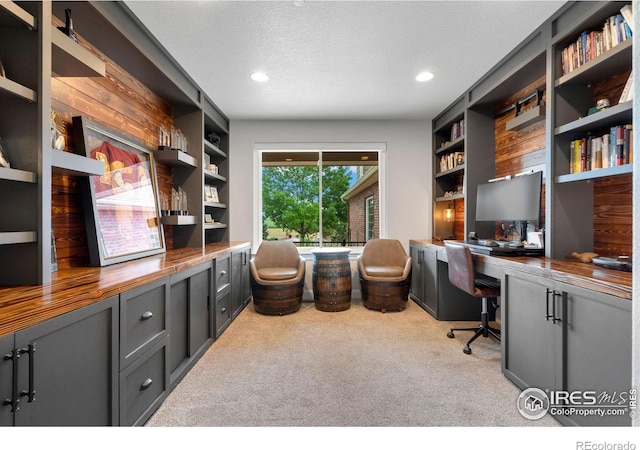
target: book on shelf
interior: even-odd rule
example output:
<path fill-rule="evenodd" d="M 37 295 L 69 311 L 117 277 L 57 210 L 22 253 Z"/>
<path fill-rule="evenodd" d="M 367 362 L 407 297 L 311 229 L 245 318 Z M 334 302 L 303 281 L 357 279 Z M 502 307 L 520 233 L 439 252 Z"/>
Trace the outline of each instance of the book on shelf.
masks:
<path fill-rule="evenodd" d="M 571 141 L 569 152 L 569 173 L 579 173 L 602 168 L 607 168 L 629 164 L 633 162 L 633 136 L 631 124 L 628 124 L 611 127 L 609 132 L 599 136 L 589 136 Z"/>
<path fill-rule="evenodd" d="M 627 102 L 633 100 L 633 72 L 631 72 L 626 82 L 619 100 L 619 103 L 622 103 Z"/>
<path fill-rule="evenodd" d="M 615 14 L 606 19 L 603 24 L 601 29 L 593 30 L 585 30 L 580 33 L 576 41 L 564 48 L 561 53 L 561 59 L 563 74 L 565 75 L 597 57 L 628 39 L 632 36 L 632 27 L 624 17 L 621 9 L 621 13 Z M 626 15 L 631 8 L 629 4 L 629 10 L 625 10 Z"/>
<path fill-rule="evenodd" d="M 461 120 L 452 124 L 451 131 L 450 140 L 453 141 L 463 136 L 464 136 L 465 130 L 465 126 L 464 119 Z"/>
<path fill-rule="evenodd" d="M 631 4 L 627 4 L 620 9 L 621 14 L 630 30 L 633 30 L 633 15 L 632 6 Z"/>

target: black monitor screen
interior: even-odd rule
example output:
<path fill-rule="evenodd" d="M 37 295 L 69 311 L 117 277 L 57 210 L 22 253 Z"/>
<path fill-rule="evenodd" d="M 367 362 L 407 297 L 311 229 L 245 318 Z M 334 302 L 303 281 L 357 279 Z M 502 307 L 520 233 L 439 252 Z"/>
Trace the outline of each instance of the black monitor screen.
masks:
<path fill-rule="evenodd" d="M 529 221 L 536 222 L 540 221 L 542 172 L 541 171 L 509 179 L 478 185 L 477 193 L 476 216 L 476 221 Z"/>

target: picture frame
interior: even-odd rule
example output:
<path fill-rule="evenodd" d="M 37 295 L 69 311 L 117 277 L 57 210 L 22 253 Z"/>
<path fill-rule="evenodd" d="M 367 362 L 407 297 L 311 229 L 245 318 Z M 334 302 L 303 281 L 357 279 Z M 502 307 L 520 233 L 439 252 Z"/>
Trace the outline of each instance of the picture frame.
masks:
<path fill-rule="evenodd" d="M 215 203 L 219 203 L 219 198 L 218 191 L 216 186 L 211 186 L 211 201 Z"/>
<path fill-rule="evenodd" d="M 83 178 L 82 194 L 90 262 L 94 266 L 104 266 L 166 252 L 160 209 L 155 164 L 153 152 L 139 144 L 112 131 L 83 116 L 73 117 L 74 139 L 77 151 L 90 158 L 103 161 L 105 165 L 105 175 L 91 175 Z"/>

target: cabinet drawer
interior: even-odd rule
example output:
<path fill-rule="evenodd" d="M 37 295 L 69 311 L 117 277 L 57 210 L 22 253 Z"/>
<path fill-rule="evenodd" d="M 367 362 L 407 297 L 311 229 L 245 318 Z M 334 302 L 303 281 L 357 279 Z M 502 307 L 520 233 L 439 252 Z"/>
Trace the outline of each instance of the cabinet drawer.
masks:
<path fill-rule="evenodd" d="M 231 321 L 231 291 L 229 288 L 224 295 L 220 296 L 216 301 L 216 338 L 219 337 L 229 324 Z"/>
<path fill-rule="evenodd" d="M 226 286 L 230 284 L 231 280 L 231 258 L 227 256 L 228 257 L 219 258 L 215 260 L 216 268 L 216 291 L 221 292 Z"/>
<path fill-rule="evenodd" d="M 141 425 L 148 419 L 162 402 L 168 393 L 167 339 L 165 339 L 144 354 L 128 367 L 120 375 L 120 425 L 130 426 Z"/>
<path fill-rule="evenodd" d="M 120 298 L 121 304 L 120 331 L 120 368 L 122 369 L 150 347 L 167 335 L 168 284 L 164 279 L 121 294 Z"/>

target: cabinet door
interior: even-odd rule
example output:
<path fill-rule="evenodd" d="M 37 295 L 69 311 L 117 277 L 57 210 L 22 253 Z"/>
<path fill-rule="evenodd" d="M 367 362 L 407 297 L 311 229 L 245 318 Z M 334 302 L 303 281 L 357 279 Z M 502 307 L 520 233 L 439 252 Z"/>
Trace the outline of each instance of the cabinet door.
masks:
<path fill-rule="evenodd" d="M 169 369 L 171 376 L 171 382 L 172 386 L 176 382 L 176 378 L 179 374 L 181 366 L 189 357 L 189 341 L 188 337 L 189 331 L 189 279 L 185 278 L 177 281 L 172 281 L 170 291 L 170 300 L 169 305 L 170 317 L 169 340 L 170 344 L 169 361 Z"/>
<path fill-rule="evenodd" d="M 208 263 L 183 271 L 171 277 L 169 308 L 170 325 L 169 332 L 169 368 L 171 385 L 175 386 L 194 362 L 200 351 L 204 349 L 209 339 L 213 334 L 212 316 L 209 304 L 212 293 L 212 276 L 213 268 L 212 264 Z"/>
<path fill-rule="evenodd" d="M 190 321 L 189 332 L 189 346 L 190 356 L 194 356 L 200 348 L 204 346 L 209 338 L 213 336 L 212 332 L 210 308 L 210 300 L 212 296 L 212 266 L 209 264 L 206 269 L 194 274 L 189 280 L 189 304 L 190 308 L 189 315 Z"/>
<path fill-rule="evenodd" d="M 8 404 L 7 401 L 12 401 L 13 387 L 13 361 L 8 358 L 14 348 L 14 334 L 10 334 L 5 336 L 0 337 L 0 426 L 9 426 L 13 425 L 13 414 L 11 404 Z"/>
<path fill-rule="evenodd" d="M 632 325 L 631 300 L 622 299 L 558 282 L 557 291 L 563 291 L 566 303 L 565 323 L 566 329 L 564 363 L 565 390 L 569 392 L 580 391 L 595 391 L 600 397 L 599 404 L 610 404 L 617 409 L 627 409 L 625 414 L 602 417 L 594 416 L 567 416 L 570 422 L 583 426 L 631 426 L 631 420 L 628 414 L 628 395 L 631 388 L 632 360 Z"/>
<path fill-rule="evenodd" d="M 232 318 L 236 317 L 242 309 L 244 303 L 242 296 L 244 291 L 242 285 L 242 260 L 243 256 L 242 252 L 234 252 L 231 257 L 231 280 L 232 285 L 231 290 L 232 314 Z"/>
<path fill-rule="evenodd" d="M 93 426 L 116 425 L 118 420 L 118 302 L 116 296 L 15 333 L 16 348 L 34 348 L 34 352 L 20 356 L 18 392 L 35 392 L 34 398 L 22 397 L 20 408 L 15 415 L 15 425 L 48 426 Z"/>
<path fill-rule="evenodd" d="M 533 387 L 543 389 L 556 389 L 560 384 L 557 360 L 561 354 L 562 326 L 560 322 L 554 323 L 546 317 L 552 313 L 552 302 L 556 301 L 556 310 L 560 307 L 560 301 L 551 295 L 547 296 L 547 289 L 553 289 L 552 285 L 542 278 L 506 271 L 503 289 L 502 310 L 503 315 L 502 328 L 502 364 L 505 375 L 521 388 Z"/>
<path fill-rule="evenodd" d="M 410 295 L 416 303 L 423 305 L 423 274 L 422 272 L 423 260 L 422 260 L 424 251 L 421 247 L 412 245 L 410 248 L 410 255 L 412 259 L 412 281 L 410 289 Z"/>
<path fill-rule="evenodd" d="M 429 249 L 424 249 L 422 256 L 422 293 L 423 305 L 429 313 L 435 317 L 439 316 L 438 300 L 437 277 L 438 264 L 436 251 L 433 251 Z"/>
<path fill-rule="evenodd" d="M 244 305 L 245 306 L 249 304 L 251 300 L 250 270 L 249 261 L 251 258 L 251 248 L 248 248 L 243 251 L 242 268 L 242 297 Z"/>

